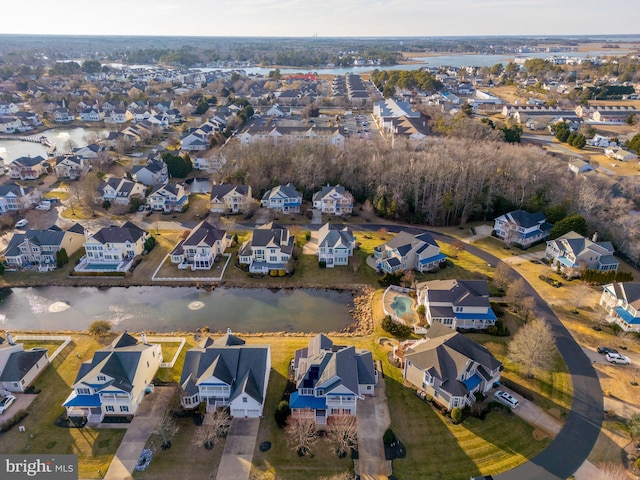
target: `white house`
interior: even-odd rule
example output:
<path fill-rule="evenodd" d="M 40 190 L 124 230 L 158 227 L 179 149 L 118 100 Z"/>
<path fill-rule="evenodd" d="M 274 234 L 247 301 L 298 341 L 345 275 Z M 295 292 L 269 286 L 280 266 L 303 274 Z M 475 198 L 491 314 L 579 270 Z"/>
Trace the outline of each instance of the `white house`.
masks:
<path fill-rule="evenodd" d="M 282 270 L 289 271 L 288 263 L 292 256 L 294 245 L 294 236 L 290 234 L 289 230 L 283 227 L 274 226 L 272 222 L 255 228 L 251 233 L 250 238 L 241 247 L 238 253 L 239 262 L 240 264 L 249 266 L 249 271 L 253 273 L 268 273 L 275 270 Z"/>
<path fill-rule="evenodd" d="M 210 211 L 216 213 L 244 213 L 252 203 L 252 199 L 251 186 L 245 185 L 218 184 L 211 187 L 210 200 Z"/>
<path fill-rule="evenodd" d="M 640 282 L 624 282 L 622 283 L 614 282 L 603 287 L 603 292 L 600 301 L 600 305 L 604 307 L 610 316 L 609 318 L 610 322 L 618 324 L 624 331 L 636 332 L 640 332 Z"/>
<path fill-rule="evenodd" d="M 257 418 L 262 417 L 271 367 L 270 346 L 253 344 L 247 345 L 245 341 L 235 336 L 228 330 L 226 335 L 215 340 L 209 337 L 205 338 L 198 346 L 187 351 L 185 358 L 180 380 L 182 406 L 186 409 L 193 409 L 204 403 L 208 411 L 214 411 L 219 407 L 229 407 L 231 417 L 242 417 Z"/>
<path fill-rule="evenodd" d="M 175 184 L 165 184 L 157 185 L 147 197 L 147 203 L 154 211 L 173 212 L 181 212 L 189 202 L 189 197 L 183 184 L 177 183 Z"/>
<path fill-rule="evenodd" d="M 72 391 L 63 404 L 68 417 L 79 417 L 86 418 L 88 422 L 100 422 L 107 416 L 131 416 L 135 414 L 163 359 L 161 346 L 148 344 L 143 332 L 141 342 L 126 332 L 120 335 L 108 346 L 96 351 L 92 360 L 82 363 L 72 387 Z"/>
<path fill-rule="evenodd" d="M 437 243 L 429 233 L 424 233 L 415 235 L 402 231 L 385 243 L 374 248 L 374 257 L 376 261 L 376 268 L 388 273 L 395 273 L 401 271 L 412 270 L 416 270 L 422 273 L 429 271 L 438 270 L 441 263 L 446 261 L 446 255 L 440 253 L 440 249 Z"/>
<path fill-rule="evenodd" d="M 598 242 L 590 240 L 575 232 L 572 231 L 554 240 L 547 241 L 547 246 L 545 252 L 546 257 L 554 268 L 560 267 L 563 271 L 571 276 L 579 275 L 583 270 L 595 270 L 603 272 L 612 271 L 617 271 L 619 263 L 614 256 L 615 251 L 611 242 Z"/>
<path fill-rule="evenodd" d="M 569 161 L 568 170 L 576 174 L 581 174 L 589 172 L 595 170 L 595 169 L 591 164 L 579 159 L 573 159 Z"/>
<path fill-rule="evenodd" d="M 76 180 L 89 171 L 91 167 L 88 161 L 80 156 L 72 155 L 64 155 L 55 157 L 55 163 L 54 168 L 57 178 L 65 178 L 73 180 Z"/>
<path fill-rule="evenodd" d="M 202 221 L 192 229 L 186 238 L 178 243 L 171 253 L 171 262 L 178 265 L 179 269 L 204 270 L 211 269 L 215 259 L 223 254 L 226 248 L 230 247 L 232 240 L 225 230 L 217 229 L 206 221 Z"/>
<path fill-rule="evenodd" d="M 289 402 L 292 417 L 304 417 L 313 419 L 316 424 L 325 425 L 332 416 L 349 415 L 357 415 L 357 400 L 364 400 L 366 396 L 372 396 L 378 379 L 378 373 L 375 368 L 371 352 L 363 349 L 357 349 L 353 346 L 337 345 L 322 333 L 310 339 L 308 347 L 296 350 L 293 361 L 294 379 L 296 390 L 290 396 Z"/>
<path fill-rule="evenodd" d="M 135 181 L 147 186 L 158 185 L 167 183 L 169 178 L 168 169 L 166 163 L 162 160 L 151 160 L 143 165 L 133 165 L 131 172 L 132 177 Z"/>
<path fill-rule="evenodd" d="M 24 351 L 24 344 L 14 342 L 11 334 L 6 331 L 6 341 L 0 336 L 0 389 L 11 392 L 24 392 L 37 378 L 45 369 L 49 365 L 49 360 L 46 349 L 42 348 L 32 348 Z"/>
<path fill-rule="evenodd" d="M 113 205 L 128 205 L 133 196 L 144 200 L 146 187 L 142 184 L 124 178 L 112 177 L 105 181 L 101 182 L 97 189 L 97 195 L 104 201 L 108 201 Z"/>
<path fill-rule="evenodd" d="M 638 155 L 635 153 L 616 146 L 613 146 L 605 148 L 604 152 L 607 157 L 621 161 L 625 162 L 634 160 L 638 159 Z"/>
<path fill-rule="evenodd" d="M 488 288 L 486 280 L 435 280 L 431 281 L 418 283 L 416 287 L 418 305 L 424 305 L 427 322 L 432 325 L 438 322 L 454 329 L 484 329 L 495 324 L 497 318 L 490 305 Z"/>
<path fill-rule="evenodd" d="M 272 188 L 267 191 L 262 198 L 261 203 L 262 206 L 272 210 L 284 213 L 299 213 L 303 198 L 302 193 L 298 191 L 290 183 L 286 185 L 280 185 Z"/>
<path fill-rule="evenodd" d="M 41 200 L 41 192 L 34 188 L 21 186 L 11 182 L 0 186 L 0 215 L 9 212 L 14 212 L 18 210 L 30 208 Z"/>
<path fill-rule="evenodd" d="M 344 187 L 340 185 L 333 186 L 327 185 L 313 195 L 313 208 L 318 209 L 323 213 L 334 215 L 346 215 L 352 213 L 354 200 L 353 196 L 350 192 L 346 191 Z"/>
<path fill-rule="evenodd" d="M 320 228 L 318 232 L 318 247 L 317 252 L 319 262 L 324 262 L 327 268 L 331 268 L 335 266 L 341 266 L 348 265 L 349 259 L 353 254 L 355 247 L 356 240 L 353 234 L 348 227 L 341 227 L 327 223 Z"/>
<path fill-rule="evenodd" d="M 495 219 L 494 228 L 497 237 L 501 239 L 508 244 L 518 244 L 523 248 L 527 248 L 535 243 L 543 240 L 548 237 L 553 225 L 547 222 L 544 214 L 540 212 L 530 213 L 523 210 L 516 210 L 500 216 Z"/>
<path fill-rule="evenodd" d="M 46 166 L 45 168 L 46 159 L 40 156 L 34 157 L 19 157 L 9 164 L 9 175 L 11 179 L 30 180 L 34 180 L 46 173 Z"/>

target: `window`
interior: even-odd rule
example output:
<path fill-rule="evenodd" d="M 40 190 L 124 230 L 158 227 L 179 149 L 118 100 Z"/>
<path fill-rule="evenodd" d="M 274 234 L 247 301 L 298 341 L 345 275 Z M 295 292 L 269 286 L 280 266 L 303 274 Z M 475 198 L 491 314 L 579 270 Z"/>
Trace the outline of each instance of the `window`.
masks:
<path fill-rule="evenodd" d="M 77 391 L 78 395 L 89 395 L 91 394 L 91 390 L 87 388 L 78 388 Z"/>
<path fill-rule="evenodd" d="M 242 397 L 242 401 L 243 403 L 247 403 L 248 400 L 247 397 Z"/>
<path fill-rule="evenodd" d="M 103 375 L 98 375 L 97 377 L 97 381 L 102 382 L 106 381 L 106 377 Z"/>
<path fill-rule="evenodd" d="M 127 406 L 120 406 L 120 412 L 127 412 L 129 411 L 129 407 Z"/>
<path fill-rule="evenodd" d="M 113 412 L 115 411 L 114 406 L 109 405 L 105 406 L 106 413 L 107 412 Z"/>

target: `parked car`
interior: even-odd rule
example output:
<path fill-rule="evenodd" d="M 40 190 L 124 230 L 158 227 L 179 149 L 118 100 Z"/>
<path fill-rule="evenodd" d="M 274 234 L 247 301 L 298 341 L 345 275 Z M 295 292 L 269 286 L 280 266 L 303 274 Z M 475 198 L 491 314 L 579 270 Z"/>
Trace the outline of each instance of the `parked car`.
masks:
<path fill-rule="evenodd" d="M 37 211 L 38 210 L 49 211 L 51 208 L 51 203 L 48 201 L 44 201 L 42 202 L 41 202 L 35 207 Z"/>
<path fill-rule="evenodd" d="M 1 398 L 0 399 L 0 414 L 3 414 L 16 399 L 16 397 L 12 395 L 8 395 Z"/>
<path fill-rule="evenodd" d="M 504 391 L 499 390 L 494 393 L 494 398 L 500 402 L 512 408 L 516 408 L 519 404 L 519 402 L 516 398 Z"/>
<path fill-rule="evenodd" d="M 605 355 L 608 353 L 618 353 L 617 350 L 608 347 L 600 346 L 598 347 L 597 348 L 597 352 L 602 354 Z"/>
<path fill-rule="evenodd" d="M 140 205 L 137 210 L 139 212 L 143 212 L 145 210 L 145 206 L 144 205 Z"/>
<path fill-rule="evenodd" d="M 629 357 L 620 354 L 616 352 L 610 352 L 606 354 L 606 359 L 611 363 L 622 364 L 627 365 L 631 363 Z"/>
<path fill-rule="evenodd" d="M 28 225 L 28 220 L 26 219 L 20 219 L 22 220 L 18 220 L 15 225 L 16 228 L 23 228 Z"/>

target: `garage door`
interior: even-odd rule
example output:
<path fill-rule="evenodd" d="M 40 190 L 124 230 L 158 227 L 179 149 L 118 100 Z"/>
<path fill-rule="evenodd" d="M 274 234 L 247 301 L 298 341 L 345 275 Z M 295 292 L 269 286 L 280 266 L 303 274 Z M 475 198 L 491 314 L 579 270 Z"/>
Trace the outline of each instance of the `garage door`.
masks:
<path fill-rule="evenodd" d="M 242 417 L 246 416 L 246 410 L 244 409 L 231 409 L 231 416 L 234 417 Z"/>

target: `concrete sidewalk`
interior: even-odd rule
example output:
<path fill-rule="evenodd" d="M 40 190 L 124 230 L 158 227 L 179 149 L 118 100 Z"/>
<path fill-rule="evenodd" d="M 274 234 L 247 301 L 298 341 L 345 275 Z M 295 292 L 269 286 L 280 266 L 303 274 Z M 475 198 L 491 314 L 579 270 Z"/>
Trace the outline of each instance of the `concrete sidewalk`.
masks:
<path fill-rule="evenodd" d="M 116 453 L 104 478 L 108 480 L 130 480 L 141 453 L 154 428 L 167 410 L 169 402 L 175 391 L 175 387 L 155 387 L 154 391 L 145 397 L 138 409 Z"/>
<path fill-rule="evenodd" d="M 257 439 L 260 421 L 260 418 L 234 418 L 232 420 L 219 466 L 216 478 L 219 480 L 248 480 L 250 475 L 253 455 Z"/>

